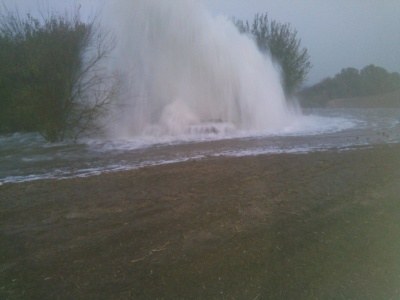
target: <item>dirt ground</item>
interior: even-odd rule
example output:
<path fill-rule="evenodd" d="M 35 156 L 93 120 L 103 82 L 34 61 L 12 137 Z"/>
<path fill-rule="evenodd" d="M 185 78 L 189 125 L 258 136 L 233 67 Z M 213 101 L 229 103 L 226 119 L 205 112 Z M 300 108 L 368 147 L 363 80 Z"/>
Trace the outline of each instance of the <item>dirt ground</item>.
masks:
<path fill-rule="evenodd" d="M 363 149 L 302 154 L 265 155 L 237 158 L 213 158 L 82 178 L 63 180 L 45 180 L 0 186 L 0 280 L 0 299 L 400 299 L 400 145 Z"/>
<path fill-rule="evenodd" d="M 400 109 L 400 90 L 388 93 L 370 96 L 339 99 L 335 99 L 328 101 L 326 107 L 335 108 L 391 108 Z"/>

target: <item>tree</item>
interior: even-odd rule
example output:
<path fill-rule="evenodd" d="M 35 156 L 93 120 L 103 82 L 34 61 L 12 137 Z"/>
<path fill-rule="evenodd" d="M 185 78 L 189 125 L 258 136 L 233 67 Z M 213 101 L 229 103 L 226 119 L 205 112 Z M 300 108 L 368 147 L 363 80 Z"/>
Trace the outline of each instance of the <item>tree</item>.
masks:
<path fill-rule="evenodd" d="M 372 64 L 365 67 L 360 71 L 360 75 L 364 83 L 365 94 L 374 95 L 395 90 L 400 88 L 400 81 L 396 82 L 398 83 L 392 81 L 395 75 L 392 75 L 383 68 Z"/>
<path fill-rule="evenodd" d="M 306 48 L 301 48 L 301 40 L 297 38 L 297 31 L 291 28 L 289 23 L 283 24 L 276 21 L 269 21 L 267 13 L 263 14 L 256 14 L 251 26 L 247 21 L 238 20 L 234 19 L 234 23 L 240 32 L 252 35 L 256 42 L 260 51 L 270 54 L 272 58 L 276 60 L 282 68 L 283 82 L 284 89 L 287 95 L 293 95 L 296 90 L 303 84 L 306 79 L 307 75 L 311 68 L 311 64 L 309 61 L 309 55 Z"/>
<path fill-rule="evenodd" d="M 349 97 L 353 97 L 358 96 L 363 88 L 363 84 L 360 75 L 359 71 L 355 68 L 350 67 L 342 69 L 340 73 L 336 74 L 334 78 L 337 81 L 331 86 L 336 86 L 333 92 L 332 92 L 335 96 L 337 98 Z"/>
<path fill-rule="evenodd" d="M 359 71 L 355 68 L 350 67 L 344 68 L 332 78 L 326 78 L 313 86 L 305 89 L 298 94 L 302 101 L 302 104 L 306 106 L 324 106 L 329 100 L 346 98 L 370 96 L 393 92 L 400 89 L 400 74 L 396 72 L 390 73 L 386 70 L 384 68 L 372 65 L 368 65 Z"/>
<path fill-rule="evenodd" d="M 8 61 L 5 70 L 0 71 L 0 90 L 4 89 L 3 95 L 5 100 L 0 103 L 11 117 L 7 118 L 6 124 L 0 124 L 3 128 L 11 127 L 11 130 L 21 130 L 37 131 L 49 142 L 62 141 L 68 137 L 74 140 L 83 135 L 98 130 L 101 124 L 100 120 L 105 114 L 118 93 L 119 85 L 119 77 L 109 74 L 104 64 L 113 49 L 115 44 L 113 36 L 108 32 L 101 29 L 99 22 L 94 18 L 86 24 L 80 20 L 79 8 L 75 8 L 72 15 L 64 15 L 48 14 L 39 20 L 28 14 L 23 20 L 18 13 L 7 10 L 0 17 L 0 62 Z M 27 123 L 19 126 L 16 122 Z"/>

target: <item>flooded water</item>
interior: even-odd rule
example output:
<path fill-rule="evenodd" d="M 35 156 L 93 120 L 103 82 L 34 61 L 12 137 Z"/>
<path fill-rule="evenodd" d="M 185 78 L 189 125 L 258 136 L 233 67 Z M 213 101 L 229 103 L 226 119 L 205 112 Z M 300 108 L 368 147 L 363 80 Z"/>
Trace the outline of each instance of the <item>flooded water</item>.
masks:
<path fill-rule="evenodd" d="M 281 153 L 304 153 L 316 151 L 356 149 L 381 144 L 400 143 L 400 109 L 317 109 L 305 111 L 303 116 L 293 119 L 289 125 L 278 131 L 265 132 L 222 130 L 225 124 L 205 124 L 201 131 L 199 127 L 190 134 L 175 136 L 144 136 L 127 139 L 88 139 L 76 144 L 68 143 L 49 144 L 36 134 L 14 134 L 0 137 L 0 184 L 11 182 L 21 182 L 49 178 L 65 178 L 96 175 L 102 173 L 133 169 L 142 167 L 211 157 L 228 156 L 240 156 Z"/>

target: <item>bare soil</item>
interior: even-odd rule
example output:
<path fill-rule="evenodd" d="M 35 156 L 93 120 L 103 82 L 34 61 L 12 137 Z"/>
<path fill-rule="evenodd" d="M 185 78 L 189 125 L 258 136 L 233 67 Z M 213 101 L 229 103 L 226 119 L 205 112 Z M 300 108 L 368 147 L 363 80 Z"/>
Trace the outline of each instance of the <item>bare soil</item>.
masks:
<path fill-rule="evenodd" d="M 265 155 L 237 158 L 213 158 L 69 180 L 45 180 L 0 186 L 0 299 L 400 299 L 400 145 L 363 149 L 302 154 Z"/>

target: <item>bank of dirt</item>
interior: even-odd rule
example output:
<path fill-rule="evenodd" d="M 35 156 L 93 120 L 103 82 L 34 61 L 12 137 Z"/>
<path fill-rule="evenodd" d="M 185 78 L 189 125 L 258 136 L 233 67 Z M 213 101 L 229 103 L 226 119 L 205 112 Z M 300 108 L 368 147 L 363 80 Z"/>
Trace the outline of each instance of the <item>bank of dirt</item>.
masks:
<path fill-rule="evenodd" d="M 361 97 L 348 98 L 340 99 L 334 99 L 327 102 L 326 107 L 331 108 L 386 108 L 391 109 L 389 108 L 400 109 L 400 90 L 392 92 L 383 94 Z"/>
<path fill-rule="evenodd" d="M 264 155 L 238 158 L 213 158 L 82 178 L 63 180 L 45 180 L 0 186 L 1 229 L 0 268 L 0 299 L 400 299 L 400 146 L 394 145 L 373 148 L 303 154 Z"/>

